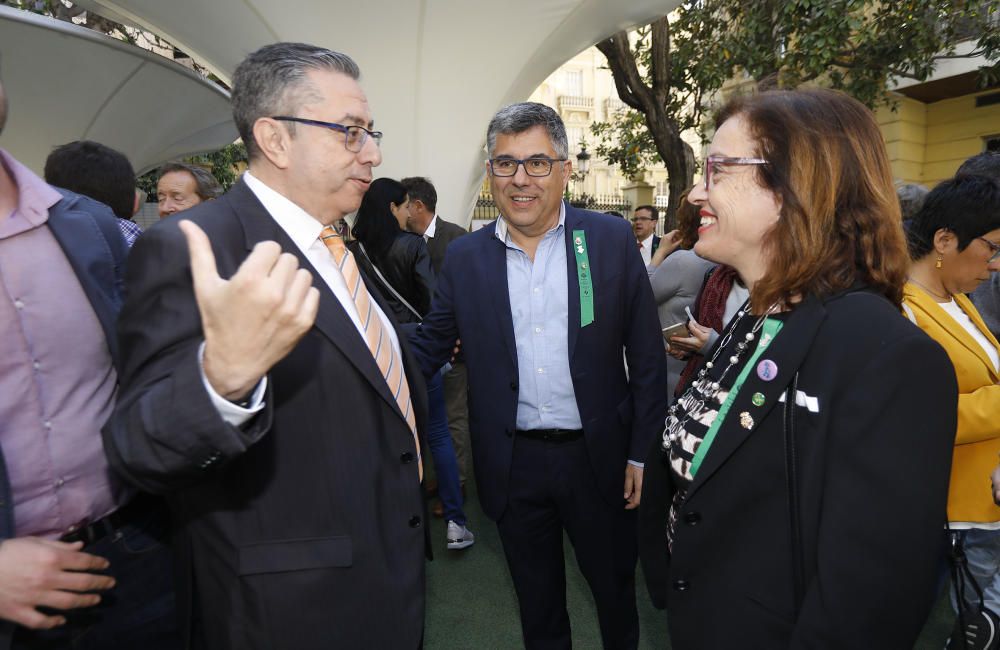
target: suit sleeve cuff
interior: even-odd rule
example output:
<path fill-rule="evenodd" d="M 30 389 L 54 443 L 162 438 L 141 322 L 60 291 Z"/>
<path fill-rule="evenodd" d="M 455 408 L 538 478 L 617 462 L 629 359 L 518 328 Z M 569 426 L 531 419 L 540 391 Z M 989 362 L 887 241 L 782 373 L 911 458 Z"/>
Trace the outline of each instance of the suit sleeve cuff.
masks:
<path fill-rule="evenodd" d="M 250 420 L 254 415 L 263 409 L 265 405 L 263 399 L 267 385 L 267 376 L 261 379 L 253 391 L 246 407 L 242 407 L 226 399 L 217 393 L 208 381 L 204 371 L 203 362 L 205 343 L 201 342 L 198 351 L 199 372 L 204 386 L 213 405 L 224 420 L 232 426 L 238 427 Z"/>

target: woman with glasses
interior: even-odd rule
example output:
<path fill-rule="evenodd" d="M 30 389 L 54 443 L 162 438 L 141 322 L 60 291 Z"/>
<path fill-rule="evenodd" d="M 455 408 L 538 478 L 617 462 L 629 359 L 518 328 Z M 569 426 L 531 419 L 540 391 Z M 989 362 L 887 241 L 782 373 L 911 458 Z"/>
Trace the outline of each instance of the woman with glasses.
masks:
<path fill-rule="evenodd" d="M 408 209 L 409 200 L 406 189 L 400 182 L 389 178 L 379 178 L 372 182 L 361 203 L 352 230 L 356 241 L 348 244 L 368 278 L 370 286 L 374 286 L 400 323 L 419 323 L 428 312 L 434 289 L 434 276 L 425 242 L 421 236 L 402 230 L 409 216 Z M 448 426 L 440 372 L 428 384 L 429 415 L 427 439 L 438 481 L 438 490 L 447 524 L 446 548 L 458 550 L 474 544 L 474 536 L 467 528 L 456 458 Z"/>
<path fill-rule="evenodd" d="M 913 261 L 904 293 L 904 313 L 944 348 L 953 363 L 959 386 L 958 417 L 948 502 L 948 518 L 951 530 L 958 531 L 971 570 L 984 595 L 986 606 L 1000 614 L 1000 511 L 988 489 L 990 474 L 996 465 L 1000 446 L 1000 350 L 998 344 L 967 295 L 1000 268 L 1000 184 L 990 178 L 964 175 L 941 183 L 932 190 L 909 227 L 909 245 Z M 971 587 L 964 592 L 971 598 Z"/>
<path fill-rule="evenodd" d="M 749 299 L 725 326 L 688 388 L 669 409 L 663 433 L 646 460 L 640 519 L 641 556 L 654 604 L 668 608 L 673 648 L 912 648 L 934 600 L 958 393 L 946 353 L 899 313 L 908 260 L 889 163 L 875 118 L 866 107 L 839 92 L 815 90 L 769 92 L 730 101 L 719 113 L 703 182 L 687 196 L 701 214 L 696 254 L 733 268 L 749 289 Z"/>

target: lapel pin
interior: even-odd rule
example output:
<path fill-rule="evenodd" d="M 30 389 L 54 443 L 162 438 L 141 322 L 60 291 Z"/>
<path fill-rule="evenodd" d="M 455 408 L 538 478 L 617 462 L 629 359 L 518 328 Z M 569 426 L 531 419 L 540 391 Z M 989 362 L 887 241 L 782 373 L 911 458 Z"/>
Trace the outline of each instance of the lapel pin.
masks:
<path fill-rule="evenodd" d="M 754 405 L 759 407 L 765 404 L 765 396 L 760 392 L 755 392 L 752 396 L 751 400 Z"/>
<path fill-rule="evenodd" d="M 749 412 L 744 411 L 740 413 L 740 423 L 742 427 L 749 430 L 754 426 L 754 421 L 752 417 Z"/>
<path fill-rule="evenodd" d="M 581 245 L 582 243 L 582 238 L 580 237 L 576 237 L 574 241 L 575 244 L 577 245 Z"/>
<path fill-rule="evenodd" d="M 584 248 L 581 244 L 581 246 L 577 246 L 577 249 L 576 249 L 578 253 L 583 254 L 584 252 Z"/>
<path fill-rule="evenodd" d="M 771 381 L 778 375 L 778 367 L 776 363 L 769 359 L 764 359 L 757 366 L 756 371 L 759 378 L 765 381 Z"/>

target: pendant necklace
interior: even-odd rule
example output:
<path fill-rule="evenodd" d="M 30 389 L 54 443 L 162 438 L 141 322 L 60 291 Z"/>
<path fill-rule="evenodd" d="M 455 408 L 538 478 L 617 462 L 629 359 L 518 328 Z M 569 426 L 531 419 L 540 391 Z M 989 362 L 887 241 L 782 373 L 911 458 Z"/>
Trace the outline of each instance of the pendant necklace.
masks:
<path fill-rule="evenodd" d="M 679 399 L 670 407 L 665 423 L 662 446 L 663 451 L 668 452 L 680 439 L 686 423 L 692 419 L 697 420 L 707 409 L 709 403 L 715 400 L 721 389 L 721 383 L 732 369 L 737 366 L 750 345 L 754 341 L 766 318 L 778 310 L 779 303 L 775 302 L 760 316 L 751 329 L 737 345 L 735 350 L 728 359 L 728 363 L 716 381 L 709 377 L 709 371 L 713 369 L 718 358 L 731 342 L 734 334 L 743 318 L 750 312 L 749 298 L 738 312 L 727 332 L 723 337 L 710 360 L 708 360 L 698 373 L 695 380 Z M 678 409 L 683 406 L 685 411 L 682 419 L 677 416 Z"/>

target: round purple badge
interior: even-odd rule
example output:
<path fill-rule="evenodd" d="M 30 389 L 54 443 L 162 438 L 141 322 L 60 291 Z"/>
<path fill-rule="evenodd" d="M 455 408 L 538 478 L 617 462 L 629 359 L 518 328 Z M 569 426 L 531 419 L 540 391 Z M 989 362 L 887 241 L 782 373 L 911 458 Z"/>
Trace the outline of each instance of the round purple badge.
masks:
<path fill-rule="evenodd" d="M 765 381 L 771 381 L 777 376 L 778 370 L 777 364 L 768 359 L 766 359 L 759 362 L 756 369 L 757 374 L 759 378 Z"/>

